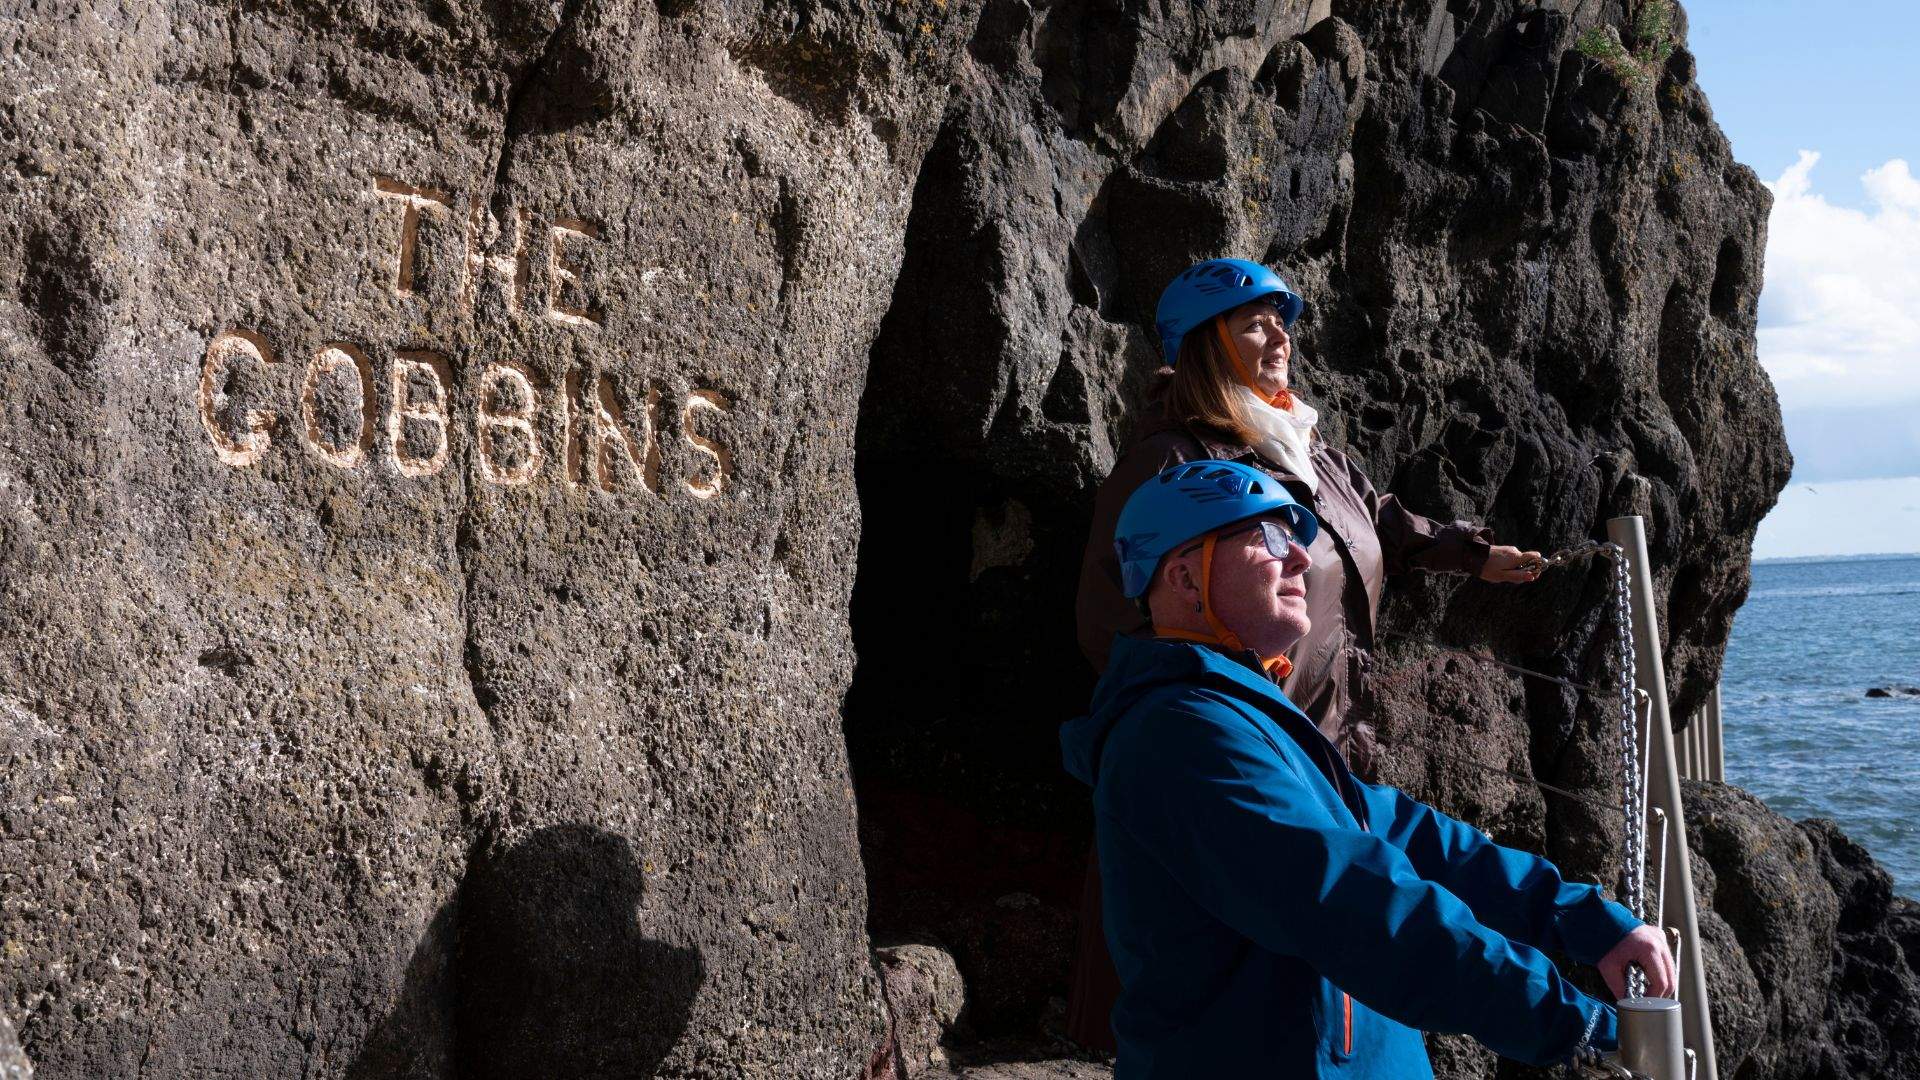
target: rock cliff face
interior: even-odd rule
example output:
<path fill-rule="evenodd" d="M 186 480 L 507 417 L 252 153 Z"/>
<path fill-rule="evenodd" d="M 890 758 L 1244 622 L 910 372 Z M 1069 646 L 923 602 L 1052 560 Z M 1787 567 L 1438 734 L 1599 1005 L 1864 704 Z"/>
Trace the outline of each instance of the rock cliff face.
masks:
<path fill-rule="evenodd" d="M 44 1076 L 844 1076 L 938 1057 L 921 1028 L 893 1047 L 867 931 L 946 944 L 971 990 L 961 1024 L 986 1037 L 1043 1031 L 1063 995 L 1086 842 L 1085 797 L 1058 772 L 1054 725 L 1083 705 L 1091 678 L 1072 643 L 1071 595 L 1092 494 L 1144 407 L 1153 297 L 1191 259 L 1228 252 L 1277 264 L 1309 299 L 1295 376 L 1333 438 L 1418 511 L 1488 521 L 1505 540 L 1556 549 L 1594 536 L 1612 514 L 1649 514 L 1678 714 L 1712 687 L 1755 527 L 1789 468 L 1776 405 L 1752 353 L 1766 195 L 1716 131 L 1683 46 L 1643 83 L 1623 83 L 1571 49 L 1583 29 L 1632 22 L 1620 3 L 1040 0 L 583 0 L 389 5 L 55 0 L 0 28 L 0 996 Z M 1422 639 L 1469 645 L 1587 680 L 1605 676 L 1604 578 L 1579 565 L 1524 591 L 1438 578 L 1395 582 L 1382 654 L 1388 777 L 1513 841 L 1605 878 L 1618 850 L 1607 814 L 1494 771 L 1606 797 L 1616 782 L 1607 721 L 1589 703 L 1430 653 Z M 1816 1059 L 1837 1076 L 1890 1045 L 1913 922 L 1838 835 L 1812 827 L 1835 929 L 1739 916 L 1741 870 L 1766 857 L 1701 829 L 1727 1029 L 1781 1077 Z M 1777 956 L 1828 995 L 1785 1003 L 1770 984 Z M 1450 1075 L 1491 1074 L 1491 1061 L 1451 1046 Z M 1750 806 L 1755 829 L 1794 831 Z"/>
<path fill-rule="evenodd" d="M 896 276 L 913 177 L 940 117 L 949 67 L 972 23 L 963 5 L 634 1 L 356 4 L 53 1 L 0 21 L 0 987 L 43 1076 L 850 1076 L 884 1036 L 839 707 L 854 664 L 846 615 L 858 529 L 851 442 L 868 349 Z"/>
<path fill-rule="evenodd" d="M 1891 895 L 1891 880 L 1866 851 L 1847 839 L 1831 821 L 1785 822 L 1743 791 L 1718 784 L 1688 784 L 1684 792 L 1691 848 L 1701 855 L 1694 869 L 1708 944 L 1709 993 L 1715 1000 L 1716 1043 L 1723 1075 L 1756 1078 L 1841 1077 L 1900 1077 L 1920 1075 L 1920 903 Z"/>

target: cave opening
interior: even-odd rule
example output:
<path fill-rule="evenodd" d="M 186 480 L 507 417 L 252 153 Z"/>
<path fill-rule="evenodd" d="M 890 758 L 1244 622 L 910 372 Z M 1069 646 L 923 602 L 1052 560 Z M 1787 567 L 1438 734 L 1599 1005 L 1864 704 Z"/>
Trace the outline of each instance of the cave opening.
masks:
<path fill-rule="evenodd" d="M 1093 489 L 1083 476 L 1037 459 L 1012 460 L 989 431 L 1005 421 L 993 286 L 984 274 L 957 281 L 952 268 L 987 258 L 990 241 L 941 194 L 961 177 L 964 147 L 944 132 L 924 165 L 915 193 L 902 271 L 874 344 L 856 432 L 855 470 L 862 524 L 850 618 L 858 665 L 843 708 L 869 898 L 869 930 L 877 945 L 917 941 L 951 953 L 968 987 L 961 1031 L 983 1040 L 1031 1038 L 1053 1028 L 1063 1012 L 1091 830 L 1089 794 L 1061 769 L 1057 725 L 1085 708 L 1094 678 L 1074 640 L 1073 602 Z"/>

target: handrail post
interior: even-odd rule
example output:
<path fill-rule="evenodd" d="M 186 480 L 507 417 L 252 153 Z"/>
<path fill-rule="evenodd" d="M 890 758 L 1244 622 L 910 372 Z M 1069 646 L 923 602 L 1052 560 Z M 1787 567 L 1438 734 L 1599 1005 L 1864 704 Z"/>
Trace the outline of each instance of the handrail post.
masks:
<path fill-rule="evenodd" d="M 1725 782 L 1723 718 L 1723 705 L 1720 685 L 1717 681 L 1707 706 L 1709 723 L 1705 732 L 1708 761 L 1707 778 L 1717 782 Z"/>
<path fill-rule="evenodd" d="M 1647 790 L 1650 803 L 1662 809 L 1668 820 L 1662 855 L 1668 873 L 1676 877 L 1675 888 L 1661 888 L 1662 910 L 1651 913 L 1657 927 L 1677 926 L 1683 936 L 1678 997 L 1681 1003 L 1685 1042 L 1697 1051 L 1698 1071 L 1703 1080 L 1718 1080 L 1694 890 L 1684 825 L 1677 765 L 1643 518 L 1636 515 L 1609 519 L 1608 537 L 1623 549 L 1628 562 L 1638 685 L 1650 695 Z"/>
<path fill-rule="evenodd" d="M 1629 997 L 1617 1003 L 1621 1065 L 1635 1075 L 1648 1077 L 1652 1080 L 1689 1080 L 1686 1065 L 1687 1052 L 1682 1043 L 1683 1009 L 1676 1001 L 1661 998 Z"/>

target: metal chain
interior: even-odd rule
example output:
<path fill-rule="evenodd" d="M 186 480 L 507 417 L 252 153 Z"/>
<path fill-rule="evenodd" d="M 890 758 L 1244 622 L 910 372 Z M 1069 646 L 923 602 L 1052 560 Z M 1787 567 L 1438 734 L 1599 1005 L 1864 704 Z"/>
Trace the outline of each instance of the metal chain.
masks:
<path fill-rule="evenodd" d="M 1629 594 L 1629 573 L 1624 548 L 1612 542 L 1588 541 L 1546 557 L 1529 560 L 1522 568 L 1538 574 L 1549 568 L 1596 556 L 1608 557 L 1613 565 L 1614 616 L 1619 663 L 1618 695 L 1619 733 L 1623 772 L 1621 805 L 1624 848 L 1623 899 L 1634 917 L 1646 922 L 1645 873 L 1647 862 L 1647 833 L 1645 825 L 1645 780 L 1638 740 L 1636 662 Z M 1595 689 L 1566 679 L 1524 669 L 1490 657 L 1428 643 L 1521 673 L 1589 692 Z M 1645 995 L 1645 973 L 1636 965 L 1629 964 L 1626 973 L 1628 994 L 1635 996 Z"/>
<path fill-rule="evenodd" d="M 1548 568 L 1567 564 L 1574 561 L 1600 555 L 1615 557 L 1621 550 L 1618 545 L 1608 542 L 1589 541 L 1563 550 L 1543 559 L 1530 561 L 1524 568 L 1542 572 Z"/>
<path fill-rule="evenodd" d="M 1612 560 L 1619 670 L 1619 723 L 1623 771 L 1622 802 L 1625 873 L 1624 889 L 1626 905 L 1634 916 L 1645 922 L 1645 870 L 1646 864 L 1645 783 L 1638 743 L 1636 665 L 1629 594 L 1629 572 L 1624 550 L 1618 544 L 1606 544 L 1607 554 Z M 1646 974 L 1636 965 L 1629 965 L 1625 974 L 1630 996 L 1645 996 Z"/>

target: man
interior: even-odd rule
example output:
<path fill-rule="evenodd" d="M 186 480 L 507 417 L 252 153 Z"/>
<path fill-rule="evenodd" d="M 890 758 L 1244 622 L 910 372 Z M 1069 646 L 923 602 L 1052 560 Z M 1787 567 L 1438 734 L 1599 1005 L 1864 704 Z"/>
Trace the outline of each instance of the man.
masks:
<path fill-rule="evenodd" d="M 1589 886 L 1565 882 L 1548 861 L 1494 844 L 1477 831 L 1387 787 L 1358 782 L 1325 736 L 1279 691 L 1287 650 L 1308 628 L 1302 577 L 1318 522 L 1271 478 L 1247 465 L 1205 460 L 1172 467 L 1147 482 L 1127 501 L 1115 532 L 1126 595 L 1144 599 L 1155 637 L 1118 637 L 1089 714 L 1066 725 L 1061 736 L 1068 770 L 1093 787 L 1107 937 L 1123 988 L 1113 1015 L 1119 1080 L 1180 1077 L 1431 1077 L 1420 1031 L 1468 1033 L 1504 1056 L 1542 1065 L 1615 1045 L 1615 1012 L 1569 984 L 1540 950 L 1549 948 L 1597 965 L 1617 997 L 1629 962 L 1645 969 L 1651 995 L 1672 993 L 1673 963 L 1661 936 Z"/>

